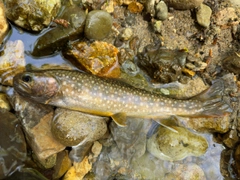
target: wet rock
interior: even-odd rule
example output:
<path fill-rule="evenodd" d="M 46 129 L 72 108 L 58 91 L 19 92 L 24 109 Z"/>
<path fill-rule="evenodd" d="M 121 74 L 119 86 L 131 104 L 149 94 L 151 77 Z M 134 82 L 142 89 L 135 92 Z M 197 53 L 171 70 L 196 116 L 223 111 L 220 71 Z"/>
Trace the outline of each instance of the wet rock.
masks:
<path fill-rule="evenodd" d="M 125 60 L 122 65 L 122 67 L 123 71 L 132 76 L 136 76 L 139 72 L 139 68 L 131 61 L 129 60 Z"/>
<path fill-rule="evenodd" d="M 149 0 L 147 1 L 146 1 L 145 5 L 145 9 L 147 13 L 148 13 L 153 17 L 155 14 L 155 0 Z"/>
<path fill-rule="evenodd" d="M 68 151 L 63 151 L 57 154 L 57 158 L 56 165 L 54 167 L 54 172 L 52 176 L 53 179 L 58 179 L 62 177 L 67 171 L 71 166 L 72 165 L 71 161 L 68 156 Z"/>
<path fill-rule="evenodd" d="M 135 179 L 159 179 L 159 177 L 164 177 L 164 168 L 159 168 L 162 167 L 163 167 L 163 162 L 158 162 L 153 158 L 152 158 L 150 154 L 145 153 L 144 155 L 137 159 L 133 161 L 132 162 L 131 167 L 132 165 L 132 177 L 135 177 Z M 130 179 L 132 178 L 127 178 Z"/>
<path fill-rule="evenodd" d="M 79 7 L 77 6 L 69 6 L 71 7 L 66 7 L 63 12 L 58 18 L 53 21 L 57 23 L 57 26 L 44 34 L 39 38 L 36 40 L 34 48 L 32 54 L 34 56 L 45 56 L 50 55 L 61 49 L 70 40 L 75 40 L 79 38 L 84 29 L 85 22 L 86 16 L 85 12 Z"/>
<path fill-rule="evenodd" d="M 202 168 L 195 164 L 178 164 L 180 165 L 176 165 L 176 166 L 169 174 L 168 173 L 164 179 L 167 180 L 175 179 L 176 180 L 188 179 L 195 180 L 193 179 L 202 180 L 206 180 L 206 178 L 203 170 L 202 169 Z"/>
<path fill-rule="evenodd" d="M 199 132 L 211 132 L 216 133 L 214 132 L 221 133 L 226 133 L 229 129 L 231 124 L 231 120 L 229 116 L 225 116 L 223 117 L 217 117 L 199 118 L 188 118 L 182 117 L 178 118 L 178 124 L 181 126 L 195 130 Z"/>
<path fill-rule="evenodd" d="M 70 180 L 74 179 L 75 180 L 82 180 L 85 175 L 92 169 L 92 164 L 88 162 L 88 157 L 86 156 L 83 160 L 82 162 L 78 163 L 74 162 L 73 165 L 68 171 L 65 175 L 63 179 L 66 180 Z"/>
<path fill-rule="evenodd" d="M 233 148 L 239 140 L 238 134 L 236 129 L 233 129 L 229 131 L 223 136 L 223 143 L 229 148 Z"/>
<path fill-rule="evenodd" d="M 137 2 L 131 2 L 128 6 L 128 10 L 132 13 L 141 13 L 144 7 L 141 3 Z"/>
<path fill-rule="evenodd" d="M 9 102 L 7 98 L 7 95 L 3 93 L 0 93 L 0 108 L 2 109 L 6 109 L 4 110 L 10 111 L 11 107 Z"/>
<path fill-rule="evenodd" d="M 154 28 L 155 32 L 160 33 L 161 32 L 162 22 L 163 21 L 158 21 L 154 22 Z"/>
<path fill-rule="evenodd" d="M 131 160 L 132 158 L 136 158 L 141 156 L 145 153 L 146 147 L 146 136 L 148 129 L 148 128 L 151 124 L 151 120 L 145 120 L 128 118 L 127 122 L 127 126 L 123 128 L 118 126 L 113 121 L 110 125 L 110 130 L 114 140 L 116 142 L 117 146 L 119 149 L 122 156 L 127 160 Z M 149 121 L 145 123 L 144 122 L 144 121 Z"/>
<path fill-rule="evenodd" d="M 202 0 L 165 0 L 165 2 L 169 7 L 173 7 L 174 9 L 183 10 L 192 9 L 197 7 L 201 5 L 200 4 L 204 1 Z"/>
<path fill-rule="evenodd" d="M 34 153 L 38 159 L 40 163 L 45 161 L 49 157 L 63 150 L 65 146 L 55 140 L 51 132 L 51 123 L 53 116 L 53 109 L 51 106 L 39 104 L 22 97 L 15 92 L 11 94 L 9 90 L 8 95 L 11 100 L 11 104 L 19 117 L 28 142 Z"/>
<path fill-rule="evenodd" d="M 47 178 L 45 177 L 40 173 L 36 170 L 31 168 L 22 168 L 18 169 L 18 171 L 14 172 L 11 176 L 6 179 L 7 180 L 15 180 L 19 179 L 30 180 L 47 180 Z"/>
<path fill-rule="evenodd" d="M 167 19 L 168 15 L 168 8 L 164 1 L 160 1 L 157 5 L 156 8 L 156 17 L 157 19 L 162 21 Z"/>
<path fill-rule="evenodd" d="M 0 1 L 0 25 L 1 23 L 0 32 L 0 48 L 3 43 L 4 39 L 6 36 L 9 30 L 9 25 L 6 18 L 5 13 L 5 8 L 3 2 L 4 1 Z"/>
<path fill-rule="evenodd" d="M 101 40 L 107 37 L 111 31 L 112 25 L 112 18 L 110 14 L 105 11 L 101 10 L 94 10 L 87 14 L 85 29 L 84 28 L 85 37 L 87 37 L 89 39 L 97 40 Z"/>
<path fill-rule="evenodd" d="M 186 61 L 187 53 L 184 51 L 180 51 L 176 50 L 176 51 L 160 47 L 160 44 L 155 45 L 149 45 L 145 47 L 142 53 L 138 53 L 136 60 L 138 66 L 148 73 L 149 76 L 154 80 L 161 83 L 168 83 L 179 80 L 180 82 L 182 77 L 182 69 L 184 68 Z"/>
<path fill-rule="evenodd" d="M 4 85 L 13 86 L 13 77 L 17 74 L 24 71 L 25 69 L 25 63 L 26 65 L 24 54 L 24 45 L 22 41 L 21 40 L 18 40 L 14 41 L 8 41 L 5 46 L 4 48 L 4 52 L 1 56 L 0 54 L 0 83 Z"/>
<path fill-rule="evenodd" d="M 233 54 L 235 55 L 229 56 L 222 61 L 223 68 L 229 71 L 238 75 L 239 73 L 240 75 L 240 56 L 237 54 Z"/>
<path fill-rule="evenodd" d="M 121 39 L 125 41 L 129 40 L 132 36 L 133 34 L 133 32 L 131 28 L 125 28 L 120 36 Z"/>
<path fill-rule="evenodd" d="M 93 142 L 97 140 L 103 136 L 106 132 L 107 130 L 106 121 L 109 119 L 105 117 L 94 116 L 76 111 L 65 110 L 67 109 L 56 108 L 55 112 L 55 116 L 52 122 L 52 131 L 56 139 L 67 146 L 73 146 L 77 145 L 82 142 Z"/>
<path fill-rule="evenodd" d="M 27 157 L 27 150 L 24 135 L 21 128 L 19 121 L 16 117 L 16 116 L 6 110 L 0 109 L 0 140 L 0 148 L 1 152 L 0 161 L 1 161 L 0 166 L 0 179 L 2 179 L 6 178 L 9 174 L 13 172 L 18 168 L 22 166 Z"/>
<path fill-rule="evenodd" d="M 6 11 L 6 15 L 8 19 L 9 19 L 19 26 L 27 30 L 34 31 L 41 31 L 43 28 L 48 26 L 53 18 L 56 16 L 59 10 L 61 5 L 61 1 L 59 0 L 31 0 L 27 1 L 23 0 L 7 0 L 9 1 L 5 1 Z"/>
<path fill-rule="evenodd" d="M 196 13 L 196 16 L 198 24 L 206 28 L 209 27 L 210 23 L 210 19 L 212 12 L 211 8 L 208 6 L 204 4 L 201 4 L 198 9 Z"/>
<path fill-rule="evenodd" d="M 48 157 L 43 159 L 39 159 L 36 155 L 37 154 L 32 154 L 33 161 L 38 165 L 38 167 L 42 168 L 43 169 L 48 169 L 52 168 L 56 165 L 57 155 L 58 154 L 54 154 Z"/>
<path fill-rule="evenodd" d="M 200 156 L 204 154 L 207 150 L 208 146 L 208 144 L 205 138 L 199 135 L 195 134 L 188 130 L 184 128 L 175 126 L 170 127 L 177 131 L 175 132 L 165 127 L 159 127 L 157 133 L 152 136 L 152 137 L 148 139 L 147 144 L 147 148 L 150 153 L 156 157 L 163 160 L 171 160 L 175 161 L 183 159 L 188 156 Z"/>
<path fill-rule="evenodd" d="M 95 75 L 109 77 L 119 77 L 120 73 L 120 69 L 117 56 L 118 50 L 116 47 L 111 44 L 104 42 L 100 41 L 96 41 L 89 45 L 88 45 L 84 42 L 76 42 L 71 45 L 65 50 L 63 50 L 63 54 L 65 58 L 69 60 L 80 69 L 86 70 L 86 71 L 90 72 Z"/>
<path fill-rule="evenodd" d="M 240 145 L 237 145 L 236 149 L 235 150 L 234 154 L 235 168 L 234 166 L 236 173 L 237 171 L 238 177 L 240 174 Z"/>

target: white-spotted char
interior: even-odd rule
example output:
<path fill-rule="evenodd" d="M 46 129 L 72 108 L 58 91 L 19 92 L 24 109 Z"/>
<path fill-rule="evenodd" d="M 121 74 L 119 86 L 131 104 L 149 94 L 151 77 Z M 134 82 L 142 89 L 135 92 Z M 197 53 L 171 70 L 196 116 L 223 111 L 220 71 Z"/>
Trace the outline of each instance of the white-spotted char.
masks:
<path fill-rule="evenodd" d="M 135 88 L 129 85 L 116 80 L 101 78 L 77 71 L 63 70 L 43 70 L 45 71 L 27 72 L 19 74 L 14 77 L 14 87 L 17 92 L 26 97 L 28 97 L 40 103 L 48 104 L 69 109 L 102 116 L 111 116 L 117 124 L 124 126 L 126 116 L 133 117 L 138 117 L 156 120 L 173 116 L 222 116 L 232 111 L 229 105 L 222 101 L 221 92 L 223 90 L 222 83 L 216 83 L 205 92 L 197 97 L 189 100 L 179 100 L 173 99 L 157 94 L 152 93 L 144 90 Z"/>

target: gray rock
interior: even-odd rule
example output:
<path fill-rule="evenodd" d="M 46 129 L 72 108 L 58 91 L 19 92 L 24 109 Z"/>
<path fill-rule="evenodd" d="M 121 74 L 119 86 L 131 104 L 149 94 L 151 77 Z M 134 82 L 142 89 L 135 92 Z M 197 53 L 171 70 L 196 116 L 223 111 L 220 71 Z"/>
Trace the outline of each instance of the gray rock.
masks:
<path fill-rule="evenodd" d="M 197 7 L 201 5 L 200 4 L 204 1 L 202 0 L 164 0 L 166 4 L 170 7 L 173 7 L 174 9 L 183 10 L 192 9 Z"/>
<path fill-rule="evenodd" d="M 167 19 L 168 15 L 168 8 L 165 2 L 163 1 L 161 1 L 157 4 L 156 9 L 156 17 L 158 20 L 162 20 L 162 21 L 166 19 Z"/>
<path fill-rule="evenodd" d="M 212 11 L 210 7 L 204 4 L 201 4 L 198 9 L 196 13 L 196 16 L 198 24 L 206 28 L 209 27 L 210 23 L 210 19 L 211 17 Z"/>
<path fill-rule="evenodd" d="M 61 6 L 61 0 L 31 0 L 27 1 L 23 0 L 7 0 L 9 1 L 5 1 L 6 11 L 6 15 L 8 19 L 9 19 L 19 26 L 27 30 L 38 31 L 42 30 L 43 28 L 48 26 L 52 20 L 57 14 Z"/>
<path fill-rule="evenodd" d="M 111 122 L 110 126 L 110 130 L 114 140 L 116 143 L 123 157 L 129 160 L 133 158 L 137 158 L 141 156 L 145 153 L 146 147 L 146 140 L 147 134 L 146 130 L 149 129 L 146 127 L 150 126 L 151 122 L 150 120 L 146 120 L 129 118 L 127 120 L 127 126 L 123 128 L 115 124 L 117 123 Z"/>
<path fill-rule="evenodd" d="M 0 140 L 0 179 L 4 179 L 5 178 L 11 173 L 21 166 L 22 166 L 27 157 L 27 150 L 24 135 L 21 128 L 20 123 L 16 116 L 6 110 L 0 109 Z"/>
<path fill-rule="evenodd" d="M 67 146 L 75 146 L 79 144 L 80 143 L 89 142 L 93 142 L 97 140 L 103 136 L 107 131 L 107 127 L 106 122 L 109 119 L 106 117 L 95 116 L 76 111 L 67 110 L 62 108 L 57 108 L 55 111 L 55 115 L 51 125 L 52 131 L 52 132 L 57 140 L 63 144 Z"/>
<path fill-rule="evenodd" d="M 85 29 L 84 31 L 85 35 L 88 39 L 101 40 L 108 36 L 111 31 L 112 27 L 112 23 L 113 21 L 111 16 L 108 12 L 101 10 L 94 10 L 89 13 L 88 14 L 86 20 Z"/>

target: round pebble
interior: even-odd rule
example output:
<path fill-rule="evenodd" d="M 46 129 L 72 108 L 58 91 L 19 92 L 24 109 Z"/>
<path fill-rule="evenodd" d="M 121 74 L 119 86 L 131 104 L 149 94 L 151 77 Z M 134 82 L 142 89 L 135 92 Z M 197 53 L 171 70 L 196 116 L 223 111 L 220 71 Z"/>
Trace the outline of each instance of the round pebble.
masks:
<path fill-rule="evenodd" d="M 112 19 L 111 15 L 107 12 L 102 10 L 93 10 L 87 15 L 85 27 L 84 34 L 85 32 L 85 37 L 87 37 L 89 39 L 97 40 L 101 40 L 108 36 L 111 31 L 112 25 Z"/>
<path fill-rule="evenodd" d="M 210 19 L 212 12 L 211 8 L 209 6 L 202 4 L 201 4 L 197 11 L 196 16 L 198 24 L 206 28 L 209 27 L 210 23 Z"/>
<path fill-rule="evenodd" d="M 200 4 L 204 1 L 202 0 L 165 0 L 165 2 L 169 7 L 173 7 L 175 9 L 182 10 L 186 10 L 195 8 L 199 6 L 200 6 Z"/>
<path fill-rule="evenodd" d="M 168 8 L 165 2 L 163 1 L 161 1 L 157 4 L 156 9 L 156 17 L 158 20 L 162 20 L 162 21 L 167 19 L 168 15 Z"/>

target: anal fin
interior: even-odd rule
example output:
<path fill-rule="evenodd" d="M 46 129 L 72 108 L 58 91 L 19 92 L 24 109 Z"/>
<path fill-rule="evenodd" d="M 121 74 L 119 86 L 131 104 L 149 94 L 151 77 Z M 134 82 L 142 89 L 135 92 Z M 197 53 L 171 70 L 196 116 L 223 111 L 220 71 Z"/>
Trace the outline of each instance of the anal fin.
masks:
<path fill-rule="evenodd" d="M 127 125 L 126 122 L 126 114 L 121 112 L 119 113 L 117 113 L 111 116 L 111 117 L 115 123 L 119 126 L 124 127 Z"/>

